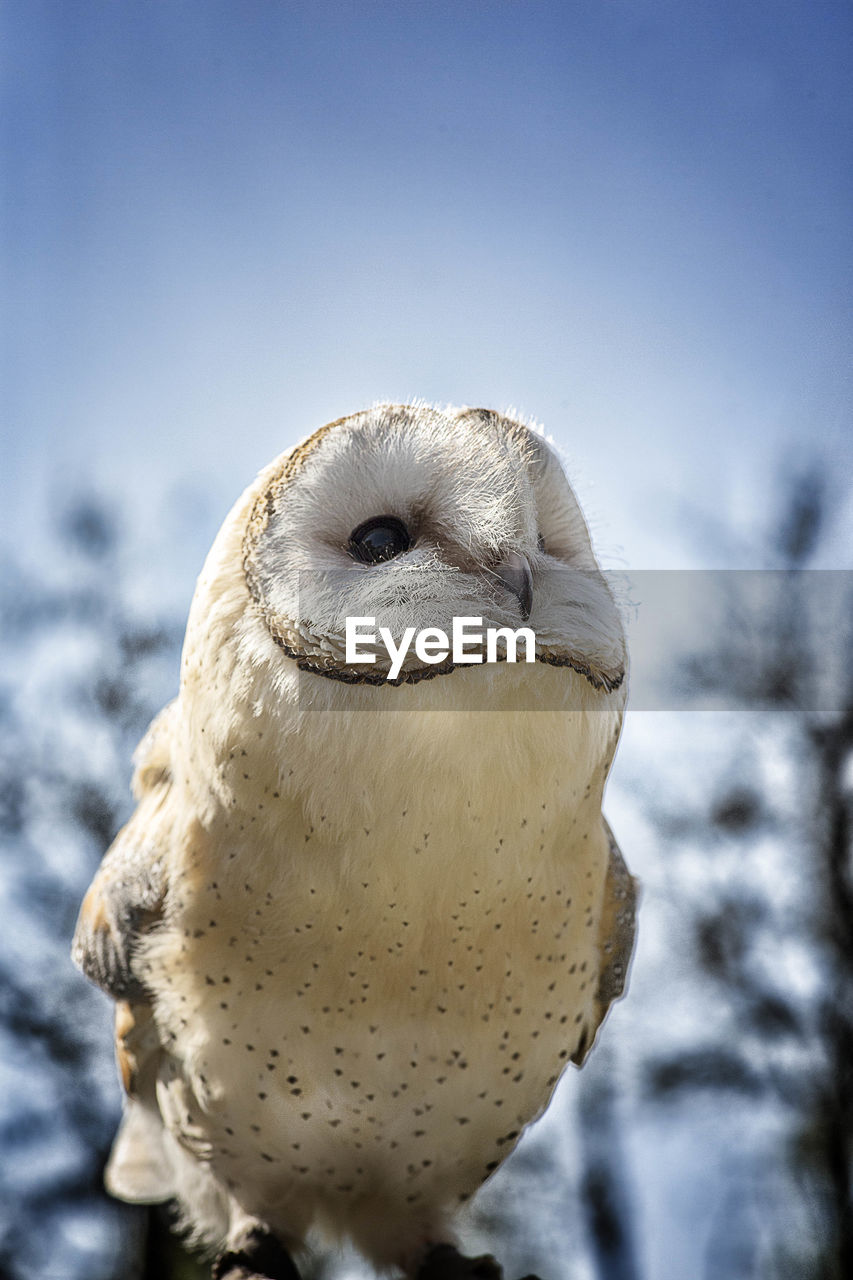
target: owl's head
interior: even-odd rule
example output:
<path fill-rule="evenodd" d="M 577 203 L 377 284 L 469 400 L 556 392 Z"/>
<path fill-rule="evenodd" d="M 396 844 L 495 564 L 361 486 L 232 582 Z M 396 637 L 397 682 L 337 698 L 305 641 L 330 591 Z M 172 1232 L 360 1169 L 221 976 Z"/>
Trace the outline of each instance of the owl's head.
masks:
<path fill-rule="evenodd" d="M 387 687 L 390 661 L 387 649 L 377 642 L 373 664 L 346 661 L 347 619 L 372 617 L 400 642 L 408 628 L 452 631 L 453 617 L 481 617 L 483 628 L 533 629 L 538 662 L 572 669 L 604 693 L 619 687 L 624 675 L 624 640 L 617 609 L 597 565 L 581 511 L 556 454 L 540 433 L 517 421 L 483 409 L 439 410 L 426 405 L 380 405 L 322 427 L 263 472 L 243 509 L 242 563 L 246 586 L 267 631 L 283 655 L 305 672 L 349 684 Z M 454 662 L 425 663 L 411 645 L 396 682 L 410 685 L 437 676 L 453 678 Z"/>
<path fill-rule="evenodd" d="M 248 707 L 277 716 L 288 707 L 364 710 L 594 709 L 621 717 L 626 657 L 620 614 L 594 557 L 586 524 L 555 452 L 537 430 L 497 413 L 479 409 L 440 410 L 420 404 L 381 405 L 324 426 L 267 467 L 234 506 L 209 554 L 193 600 L 184 651 L 181 687 L 198 736 L 229 742 L 230 724 Z M 530 629 L 535 635 L 535 662 L 526 663 L 527 645 L 520 642 L 514 666 L 504 660 L 473 665 L 423 661 L 411 642 L 395 682 L 388 679 L 392 663 L 387 647 L 377 643 L 373 664 L 347 660 L 347 619 L 373 618 L 399 646 L 405 634 L 437 629 L 451 637 L 454 618 L 480 618 L 480 631 Z"/>

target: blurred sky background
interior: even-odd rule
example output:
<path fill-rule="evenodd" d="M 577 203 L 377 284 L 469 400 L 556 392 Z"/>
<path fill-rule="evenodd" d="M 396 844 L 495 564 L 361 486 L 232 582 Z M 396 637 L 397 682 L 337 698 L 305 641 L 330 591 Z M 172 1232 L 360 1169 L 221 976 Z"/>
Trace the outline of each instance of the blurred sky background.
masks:
<path fill-rule="evenodd" d="M 829 485 L 810 566 L 852 568 L 853 6 L 845 0 L 617 0 L 300 3 L 206 0 L 1 0 L 0 10 L 0 176 L 2 189 L 0 549 L 14 568 L 1 582 L 9 614 L 32 602 L 34 615 L 12 634 L 0 712 L 17 717 L 3 744 L 23 814 L 0 872 L 0 902 L 29 903 L 42 940 L 13 926 L 0 946 L 37 992 L 85 989 L 68 971 L 66 932 L 96 859 L 128 808 L 129 753 L 146 715 L 177 689 L 179 631 L 202 560 L 229 506 L 263 464 L 324 422 L 384 398 L 514 407 L 542 422 L 561 447 L 608 568 L 764 567 L 774 556 L 761 541 L 788 476 L 814 464 Z M 607 802 L 630 863 L 646 881 L 640 947 L 630 998 L 613 1018 L 611 1038 L 578 1079 L 605 1079 L 608 1061 L 631 1062 L 664 1037 L 709 1034 L 732 1045 L 725 1000 L 677 998 L 687 963 L 690 914 L 722 894 L 721 919 L 744 897 L 741 872 L 797 898 L 800 846 L 779 849 L 797 824 L 799 752 L 772 726 L 760 750 L 712 718 L 630 716 Z M 762 1173 L 778 1164 L 776 1103 L 689 1106 L 680 1119 L 651 1117 L 642 1095 L 628 1130 L 643 1280 L 693 1280 L 713 1232 L 726 1236 L 743 1193 L 735 1172 L 762 1146 Z M 37 1265 L 30 1231 L 15 1280 L 113 1280 L 113 1252 L 95 1245 L 90 1214 Z M 761 797 L 756 823 L 720 862 L 703 856 L 717 780 L 729 771 Z M 120 551 L 88 521 L 90 563 L 56 551 L 57 516 L 87 493 L 114 510 Z M 16 1083 L 2 1083 L 0 1112 L 56 1111 L 55 1095 L 9 1052 Z M 106 1003 L 93 993 L 82 1018 L 104 1075 L 93 1111 L 119 1105 L 109 1057 Z M 68 830 L 80 817 L 49 773 L 59 760 L 62 784 L 94 787 L 87 842 Z M 31 883 L 55 872 L 63 924 L 53 926 Z M 3 1151 L 12 1184 L 40 1178 L 31 1148 L 19 1143 L 18 1165 Z M 132 674 L 164 618 L 155 674 Z M 803 1203 L 786 1189 L 777 1194 L 796 1237 Z M 752 1263 L 701 1272 L 703 1280 L 759 1275 Z M 102 720 L 81 720 L 80 671 Z M 62 597 L 54 619 L 48 587 L 69 581 L 81 600 Z M 766 796 L 782 808 L 776 827 L 763 817 Z M 780 954 L 770 946 L 768 968 L 788 978 Z M 605 1274 L 577 1260 L 572 1280 Z M 125 685 L 146 690 L 128 711 Z"/>
<path fill-rule="evenodd" d="M 818 447 L 836 471 L 851 468 L 852 10 L 847 0 L 609 0 L 600 2 L 310 3 L 7 1 L 2 7 L 4 353 L 2 515 L 11 536 L 73 484 L 106 485 L 147 521 L 161 521 L 163 501 L 198 499 L 198 538 L 181 573 L 185 592 L 225 509 L 263 463 L 318 424 L 384 397 L 516 407 L 542 421 L 566 451 L 605 556 L 636 568 L 735 563 L 735 552 L 677 536 L 692 506 L 731 529 L 748 528 L 762 502 L 762 479 L 786 452 Z M 849 504 L 833 546 L 840 558 L 853 528 Z"/>

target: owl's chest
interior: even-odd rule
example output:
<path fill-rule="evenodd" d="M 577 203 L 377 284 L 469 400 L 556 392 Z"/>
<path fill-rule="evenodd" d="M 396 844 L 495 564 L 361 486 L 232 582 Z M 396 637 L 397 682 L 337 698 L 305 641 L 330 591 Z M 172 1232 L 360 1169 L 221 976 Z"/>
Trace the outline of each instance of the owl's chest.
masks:
<path fill-rule="evenodd" d="M 181 896 L 180 915 L 196 972 L 215 956 L 244 992 L 273 989 L 279 998 L 317 998 L 320 992 L 366 1005 L 375 996 L 413 1008 L 423 999 L 466 989 L 450 970 L 462 971 L 476 985 L 475 974 L 491 972 L 501 957 L 512 955 L 519 964 L 537 965 L 536 955 L 576 942 L 596 907 L 604 870 L 598 797 L 588 793 L 561 804 L 530 788 L 522 805 L 492 795 L 485 804 L 469 797 L 452 804 L 435 795 L 411 800 L 399 810 L 368 817 L 342 834 L 327 832 L 321 816 L 313 821 L 296 811 L 261 827 L 245 809 L 231 812 L 211 834 L 203 865 L 194 870 L 191 891 Z"/>
<path fill-rule="evenodd" d="M 526 1037 L 525 1054 L 550 1039 L 570 1041 L 572 1028 L 591 998 L 596 970 L 597 921 L 605 866 L 598 815 L 590 799 L 569 812 L 548 813 L 547 802 L 539 802 L 538 812 L 507 814 L 472 809 L 445 822 L 438 810 L 400 813 L 393 823 L 361 827 L 342 842 L 327 839 L 320 826 L 307 822 L 288 831 L 286 847 L 239 841 L 239 815 L 232 845 L 225 830 L 218 866 L 206 868 L 174 924 L 182 950 L 183 1010 L 196 1009 L 208 1035 L 224 1049 L 267 1042 L 277 1057 L 336 1083 L 335 1045 L 360 1058 L 375 1045 L 428 1044 L 437 1060 L 451 1054 L 464 1030 L 466 1043 L 482 1040 L 485 1054 L 503 1052 L 507 1038 Z M 385 1071 L 375 1050 L 372 1071 Z"/>
<path fill-rule="evenodd" d="M 549 813 L 547 800 L 510 818 L 498 806 L 454 812 L 444 822 L 439 808 L 417 804 L 390 823 L 362 827 L 343 842 L 328 839 L 319 823 L 292 824 L 284 846 L 225 840 L 215 866 L 207 863 L 172 930 L 182 958 L 176 1015 L 184 1025 L 183 1043 L 193 1047 L 185 1065 L 195 1088 L 210 1093 L 211 1140 L 224 1150 L 260 1150 L 307 1180 L 321 1167 L 397 1168 L 402 1183 L 446 1167 L 451 1152 L 461 1195 L 485 1176 L 484 1150 L 496 1163 L 544 1104 L 587 1019 L 597 976 L 596 929 L 604 870 L 599 816 L 591 798 L 568 811 Z"/>

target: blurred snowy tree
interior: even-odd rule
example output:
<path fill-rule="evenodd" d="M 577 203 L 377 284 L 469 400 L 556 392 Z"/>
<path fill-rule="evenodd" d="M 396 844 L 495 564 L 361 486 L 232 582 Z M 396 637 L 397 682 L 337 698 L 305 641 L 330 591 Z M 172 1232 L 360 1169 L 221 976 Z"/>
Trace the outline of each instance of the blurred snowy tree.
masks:
<path fill-rule="evenodd" d="M 101 854 L 130 810 L 129 779 L 131 752 L 155 710 L 173 692 L 181 631 L 174 618 L 140 617 L 130 603 L 118 523 L 106 505 L 91 497 L 76 500 L 61 514 L 53 540 L 33 564 L 6 553 L 0 562 L 4 665 L 0 694 L 0 833 L 3 845 L 0 891 L 6 923 L 0 943 L 0 1274 L 19 1280 L 130 1280 L 147 1276 L 191 1278 L 200 1274 L 171 1244 L 159 1217 L 110 1201 L 102 1188 L 102 1171 L 118 1119 L 120 1096 L 110 1051 L 110 1003 L 76 974 L 67 954 L 78 905 Z"/>
<path fill-rule="evenodd" d="M 770 1139 L 758 1142 L 746 1119 L 719 1220 L 706 1245 L 706 1280 L 736 1280 L 740 1277 L 837 1280 L 853 1275 L 853 880 L 851 876 L 851 814 L 853 810 L 853 674 L 849 659 L 853 614 L 853 575 L 812 569 L 832 507 L 830 478 L 817 468 L 787 478 L 780 516 L 766 543 L 765 561 L 787 572 L 732 581 L 729 611 L 708 652 L 691 665 L 693 688 L 724 695 L 726 701 L 752 713 L 731 738 L 732 754 L 716 775 L 710 754 L 708 788 L 698 802 L 650 801 L 653 823 L 669 856 L 670 907 L 687 923 L 691 957 L 704 986 L 701 1004 L 706 1013 L 680 1045 L 646 1058 L 647 1097 L 677 1107 L 680 1118 L 704 1095 L 718 1097 L 721 1129 L 738 1109 L 724 1098 L 742 1097 L 755 1117 L 763 1113 Z"/>

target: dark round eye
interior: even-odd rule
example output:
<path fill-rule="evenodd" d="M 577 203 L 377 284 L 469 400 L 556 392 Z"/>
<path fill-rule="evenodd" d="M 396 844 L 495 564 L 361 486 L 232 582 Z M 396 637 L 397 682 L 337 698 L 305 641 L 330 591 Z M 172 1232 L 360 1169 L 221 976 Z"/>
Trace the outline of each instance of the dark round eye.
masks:
<path fill-rule="evenodd" d="M 371 564 L 383 562 L 396 557 L 408 550 L 412 543 L 411 537 L 404 523 L 396 517 L 387 515 L 370 518 L 357 527 L 350 536 L 348 545 L 349 553 L 357 560 Z"/>

